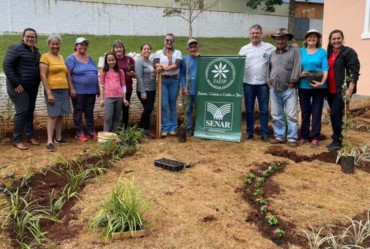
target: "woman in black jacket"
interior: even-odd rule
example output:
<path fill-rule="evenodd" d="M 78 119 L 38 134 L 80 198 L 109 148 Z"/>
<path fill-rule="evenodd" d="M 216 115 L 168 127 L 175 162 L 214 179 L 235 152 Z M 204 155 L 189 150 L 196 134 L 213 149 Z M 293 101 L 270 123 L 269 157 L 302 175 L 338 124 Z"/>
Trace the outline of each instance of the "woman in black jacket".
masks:
<path fill-rule="evenodd" d="M 327 99 L 331 109 L 330 114 L 331 122 L 333 133 L 333 142 L 327 146 L 330 151 L 339 150 L 342 146 L 342 119 L 345 105 L 342 93 L 344 83 L 346 80 L 347 88 L 345 95 L 350 98 L 356 91 L 356 85 L 359 77 L 360 65 L 357 54 L 353 49 L 343 45 L 344 37 L 342 30 L 333 30 L 329 36 L 329 41 L 327 49 L 329 69 L 328 78 L 328 94 Z M 346 77 L 350 77 L 350 80 L 347 80 Z"/>
<path fill-rule="evenodd" d="M 37 34 L 35 30 L 31 28 L 26 28 L 23 32 L 22 40 L 21 42 L 10 47 L 9 48 L 4 58 L 3 67 L 6 77 L 7 91 L 9 96 L 15 107 L 14 124 L 13 139 L 15 147 L 22 150 L 27 150 L 28 148 L 22 141 L 22 134 L 25 132 L 28 137 L 28 142 L 33 145 L 39 145 L 39 142 L 35 139 L 35 135 L 33 127 L 33 117 L 40 79 L 39 65 L 40 55 L 39 50 L 34 46 L 37 42 Z"/>

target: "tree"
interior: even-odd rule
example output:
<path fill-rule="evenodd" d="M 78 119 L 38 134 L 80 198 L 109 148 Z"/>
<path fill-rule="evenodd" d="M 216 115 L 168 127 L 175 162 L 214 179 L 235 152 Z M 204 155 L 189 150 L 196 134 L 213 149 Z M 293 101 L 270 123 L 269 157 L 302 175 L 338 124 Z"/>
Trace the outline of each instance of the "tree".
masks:
<path fill-rule="evenodd" d="M 183 19 L 188 22 L 189 28 L 189 38 L 192 38 L 193 34 L 193 26 L 192 26 L 194 21 L 202 12 L 206 10 L 203 0 L 174 0 L 175 4 L 179 4 L 179 7 L 174 7 L 166 8 L 163 13 L 164 13 L 163 17 L 166 17 L 177 16 Z"/>
<path fill-rule="evenodd" d="M 280 5 L 284 2 L 281 0 L 247 0 L 247 1 L 246 5 L 251 8 L 253 9 L 257 9 L 258 7 L 262 5 L 262 10 L 268 12 L 275 12 L 275 7 L 276 5 Z M 288 24 L 288 32 L 294 34 L 295 25 L 295 0 L 289 0 L 289 5 Z"/>
<path fill-rule="evenodd" d="M 259 6 L 263 4 L 262 9 L 263 11 L 270 12 L 275 12 L 275 5 L 280 5 L 283 3 L 282 0 L 248 0 L 246 4 L 249 7 L 253 9 L 257 9 L 258 7 Z"/>

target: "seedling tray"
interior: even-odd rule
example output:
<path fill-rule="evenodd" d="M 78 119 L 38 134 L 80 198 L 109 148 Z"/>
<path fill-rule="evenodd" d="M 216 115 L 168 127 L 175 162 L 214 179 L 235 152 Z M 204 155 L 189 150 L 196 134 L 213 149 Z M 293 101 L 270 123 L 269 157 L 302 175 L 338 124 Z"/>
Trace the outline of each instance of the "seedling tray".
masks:
<path fill-rule="evenodd" d="M 164 158 L 162 158 L 154 161 L 154 165 L 170 171 L 179 171 L 183 169 L 184 169 L 185 163 L 177 161 Z"/>

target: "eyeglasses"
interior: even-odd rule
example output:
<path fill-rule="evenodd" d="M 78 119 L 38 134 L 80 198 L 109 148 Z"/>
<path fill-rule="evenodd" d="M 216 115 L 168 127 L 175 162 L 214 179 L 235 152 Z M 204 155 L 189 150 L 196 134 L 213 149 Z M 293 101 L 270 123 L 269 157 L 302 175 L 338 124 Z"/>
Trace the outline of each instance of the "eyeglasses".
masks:
<path fill-rule="evenodd" d="M 166 43 L 174 43 L 174 40 L 172 39 L 165 39 Z"/>
<path fill-rule="evenodd" d="M 25 36 L 26 38 L 31 39 L 36 39 L 36 37 L 34 36 L 27 36 L 29 35 Z"/>

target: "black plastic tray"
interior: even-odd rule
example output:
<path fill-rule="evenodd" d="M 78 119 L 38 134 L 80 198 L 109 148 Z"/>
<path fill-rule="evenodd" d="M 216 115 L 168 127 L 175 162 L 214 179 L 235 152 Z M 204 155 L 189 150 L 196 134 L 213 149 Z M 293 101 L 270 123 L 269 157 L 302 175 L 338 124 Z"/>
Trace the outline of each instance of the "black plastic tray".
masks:
<path fill-rule="evenodd" d="M 171 171 L 179 171 L 185 168 L 185 163 L 169 159 L 163 158 L 154 161 L 154 165 L 158 167 L 162 167 L 164 169 Z"/>

